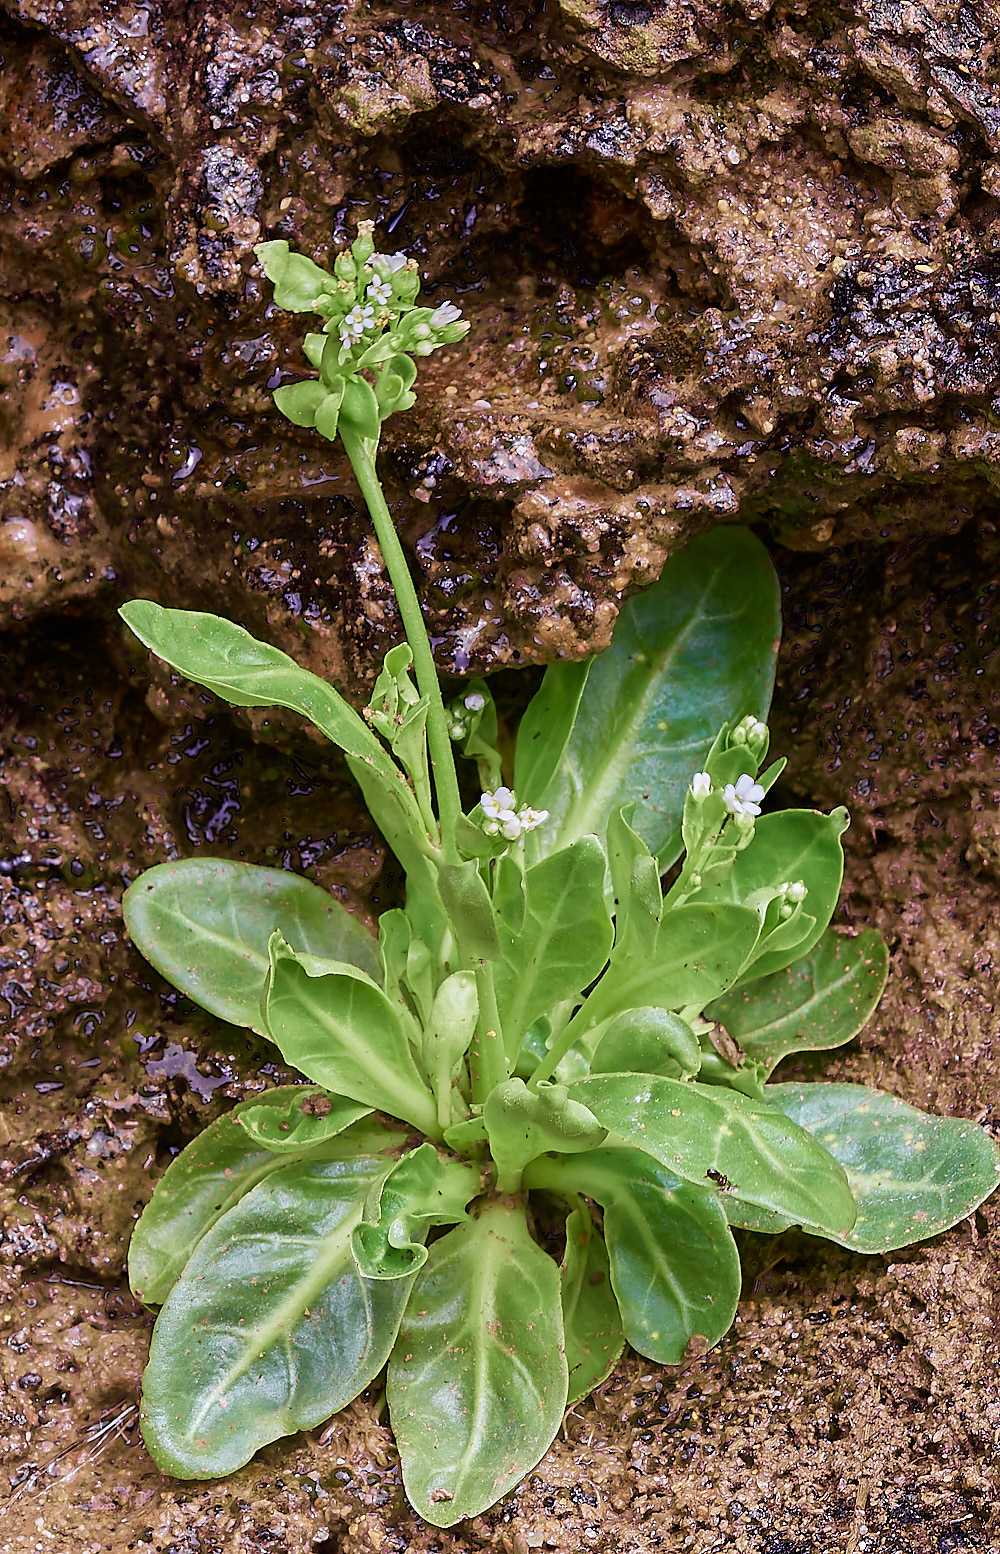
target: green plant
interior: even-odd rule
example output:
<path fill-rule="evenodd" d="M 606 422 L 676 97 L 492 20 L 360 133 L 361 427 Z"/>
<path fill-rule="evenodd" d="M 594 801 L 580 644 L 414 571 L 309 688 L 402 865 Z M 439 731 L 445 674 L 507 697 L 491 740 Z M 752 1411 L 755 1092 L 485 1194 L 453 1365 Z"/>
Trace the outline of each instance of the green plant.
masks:
<path fill-rule="evenodd" d="M 381 420 L 413 401 L 414 356 L 462 338 L 456 310 L 417 308 L 418 277 L 402 256 L 378 256 L 368 226 L 329 274 L 277 242 L 258 250 L 280 306 L 327 319 L 304 343 L 319 378 L 276 390 L 277 406 L 294 421 L 345 442 L 396 589 L 408 641 L 389 651 L 363 717 L 322 681 L 226 620 L 135 601 L 121 611 L 138 638 L 179 672 L 237 706 L 281 705 L 305 716 L 339 747 L 408 878 L 405 906 L 382 914 L 377 943 L 325 892 L 284 872 L 197 858 L 152 868 L 125 895 L 130 934 L 152 963 L 205 1009 L 267 1036 L 310 1083 L 269 1090 L 206 1128 L 168 1168 L 133 1234 L 129 1268 L 134 1291 L 159 1312 L 144 1382 L 142 1429 L 157 1464 L 180 1478 L 226 1475 L 276 1437 L 321 1423 L 387 1368 L 387 1395 L 409 1497 L 423 1518 L 443 1527 L 494 1504 L 541 1458 L 571 1403 L 607 1377 L 626 1342 L 657 1362 L 679 1363 L 693 1339 L 714 1344 L 732 1324 L 741 1283 L 733 1226 L 773 1232 L 795 1225 L 860 1252 L 884 1251 L 931 1235 L 963 1217 L 1000 1182 L 1000 1152 L 976 1125 L 927 1115 L 865 1086 L 768 1082 L 782 1056 L 847 1042 L 875 1009 L 886 977 L 887 950 L 871 929 L 849 938 L 828 930 L 842 880 L 845 810 L 759 812 L 783 762 L 763 768 L 779 618 L 776 579 L 763 546 L 744 529 L 715 530 L 670 559 L 658 584 L 623 607 L 610 649 L 594 662 L 552 664 L 520 724 L 509 782 L 503 779 L 490 688 L 477 680 L 445 707 L 410 577 L 374 469 Z M 463 813 L 453 750 L 477 764 L 482 798 Z"/>

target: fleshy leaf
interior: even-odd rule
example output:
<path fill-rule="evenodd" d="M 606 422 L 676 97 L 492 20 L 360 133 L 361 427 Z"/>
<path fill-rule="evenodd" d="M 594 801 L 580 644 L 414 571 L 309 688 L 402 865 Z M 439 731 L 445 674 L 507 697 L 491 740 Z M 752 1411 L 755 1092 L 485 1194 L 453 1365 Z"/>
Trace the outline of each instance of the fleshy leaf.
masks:
<path fill-rule="evenodd" d="M 859 1209 L 854 1228 L 845 1234 L 824 1233 L 827 1238 L 858 1252 L 875 1253 L 895 1250 L 941 1233 L 969 1214 L 1000 1185 L 1000 1148 L 982 1128 L 967 1120 L 926 1114 L 881 1091 L 857 1084 L 770 1084 L 765 1097 L 811 1134 L 843 1166 Z"/>
<path fill-rule="evenodd" d="M 549 856 L 525 872 L 525 919 L 517 936 L 501 925 L 502 960 L 495 972 L 497 997 L 509 1058 L 516 1056 L 524 1034 L 534 1020 L 564 999 L 576 997 L 605 968 L 614 932 L 604 899 L 604 883 L 607 866 L 603 849 L 595 837 L 584 836 L 565 851 Z"/>
<path fill-rule="evenodd" d="M 290 252 L 288 243 L 283 240 L 272 240 L 256 245 L 254 250 L 268 278 L 274 284 L 274 300 L 278 307 L 290 312 L 314 312 L 316 299 L 324 289 L 332 289 L 333 278 L 302 253 Z"/>
<path fill-rule="evenodd" d="M 350 1239 L 371 1186 L 390 1166 L 385 1159 L 365 1156 L 348 1160 L 286 1164 L 253 1189 L 202 1240 L 158 1317 L 143 1383 L 141 1422 L 145 1441 L 160 1470 L 181 1478 L 211 1478 L 234 1472 L 270 1441 L 317 1425 L 351 1401 L 385 1364 L 410 1292 L 411 1279 L 368 1281 L 357 1271 Z"/>
<path fill-rule="evenodd" d="M 559 771 L 570 738 L 593 661 L 586 659 L 578 662 L 558 661 L 548 666 L 539 689 L 528 705 L 519 723 L 514 757 L 514 788 L 522 802 L 536 807 Z"/>
<path fill-rule="evenodd" d="M 285 1085 L 266 1092 L 206 1126 L 168 1166 L 132 1233 L 129 1249 L 129 1277 L 133 1293 L 147 1305 L 162 1305 L 200 1239 L 261 1180 L 292 1162 L 287 1157 L 254 1145 L 238 1120 L 243 1112 L 270 1110 L 280 1118 L 291 1103 L 312 1092 L 302 1087 Z M 309 1146 L 298 1152 L 299 1158 L 350 1158 L 358 1154 L 374 1154 L 400 1147 L 406 1135 L 374 1121 L 357 1123 L 320 1147 Z"/>
<path fill-rule="evenodd" d="M 260 997 L 268 967 L 268 940 L 277 928 L 295 949 L 349 962 L 376 978 L 379 974 L 377 941 L 332 896 L 310 882 L 287 871 L 210 858 L 193 858 L 164 863 L 145 871 L 126 891 L 123 903 L 125 919 L 132 940 L 151 964 L 186 996 L 219 1017 L 262 1033 Z"/>
<path fill-rule="evenodd" d="M 615 1018 L 605 1030 L 596 1048 L 590 1070 L 595 1073 L 615 1073 L 632 1072 L 664 1075 L 671 1078 L 688 1078 L 697 1074 L 702 1063 L 702 1050 L 690 1026 L 677 1015 L 656 1006 L 647 1006 L 626 1011 Z"/>
<path fill-rule="evenodd" d="M 301 1086 L 293 1086 L 284 1106 L 269 1104 L 243 1104 L 236 1113 L 238 1122 L 252 1145 L 279 1155 L 298 1154 L 326 1143 L 369 1113 L 371 1109 L 322 1090 Z"/>
<path fill-rule="evenodd" d="M 784 970 L 750 982 L 707 1006 L 705 1017 L 722 1024 L 748 1056 L 765 1066 L 768 1073 L 790 1052 L 832 1049 L 852 1039 L 865 1025 L 878 1005 L 888 973 L 888 950 L 879 932 L 868 928 L 852 939 L 828 930 L 808 954 Z"/>
<path fill-rule="evenodd" d="M 604 1141 L 606 1130 L 582 1103 L 570 1098 L 564 1085 L 542 1083 L 536 1092 L 528 1089 L 523 1080 L 513 1078 L 496 1085 L 484 1104 L 483 1117 L 490 1143 L 490 1150 L 497 1167 L 497 1186 L 501 1193 L 517 1192 L 522 1167 L 545 1150 L 569 1153 L 590 1149 Z"/>
<path fill-rule="evenodd" d="M 722 722 L 751 713 L 763 719 L 770 701 L 780 623 L 777 579 L 764 546 L 745 528 L 721 526 L 697 537 L 685 550 L 669 557 L 659 582 L 623 605 L 610 647 L 594 662 L 559 770 L 534 803 L 550 810 L 551 820 L 528 838 L 529 857 L 551 852 L 590 832 L 603 837 L 612 812 L 634 799 L 633 824 L 665 870 L 678 855 L 684 796 L 693 773 L 700 768 Z"/>
<path fill-rule="evenodd" d="M 560 1270 L 566 1357 L 569 1376 L 567 1407 L 584 1398 L 610 1374 L 621 1354 L 625 1341 L 618 1304 L 611 1282 L 609 1261 L 604 1239 L 586 1208 L 582 1206 L 572 1209 L 567 1219 L 565 1251 Z"/>
<path fill-rule="evenodd" d="M 608 852 L 614 902 L 616 947 L 620 956 L 641 956 L 654 954 L 664 906 L 659 866 L 655 858 L 629 823 L 628 818 L 635 806 L 613 812 L 608 825 Z"/>
<path fill-rule="evenodd" d="M 366 1200 L 362 1220 L 352 1233 L 352 1246 L 359 1269 L 367 1278 L 396 1279 L 416 1272 L 427 1261 L 424 1240 L 431 1225 L 455 1224 L 464 1218 L 466 1205 L 481 1189 L 478 1169 L 438 1154 L 433 1145 L 426 1142 L 402 1158 L 387 1177 L 376 1182 Z"/>
<path fill-rule="evenodd" d="M 398 1009 L 372 980 L 345 964 L 332 971 L 300 961 L 277 934 L 270 944 L 271 967 L 262 1005 L 268 1034 L 278 1046 L 287 1062 L 321 1086 L 411 1122 L 423 1133 L 438 1137 L 436 1108 L 432 1096 L 418 1072 Z"/>
<path fill-rule="evenodd" d="M 642 1074 L 591 1075 L 570 1085 L 569 1092 L 625 1143 L 652 1156 L 674 1174 L 703 1187 L 714 1181 L 720 1190 L 806 1226 L 848 1235 L 857 1213 L 843 1168 L 807 1131 L 791 1122 L 777 1107 L 724 1089 Z"/>
<path fill-rule="evenodd" d="M 374 439 L 378 437 L 381 423 L 378 405 L 373 388 L 363 377 L 355 376 L 347 382 L 340 410 L 341 419 L 350 426 L 353 431 L 365 438 Z"/>
<path fill-rule="evenodd" d="M 567 1393 L 558 1265 L 530 1238 L 522 1208 L 493 1203 L 475 1220 L 461 1224 L 432 1245 L 427 1263 L 418 1275 L 388 1368 L 387 1394 L 408 1497 L 419 1514 L 432 1525 L 445 1527 L 484 1511 L 511 1490 L 541 1458 L 561 1424 Z"/>
<path fill-rule="evenodd" d="M 327 397 L 327 388 L 317 380 L 306 380 L 295 384 L 279 386 L 273 393 L 274 402 L 281 414 L 294 424 L 302 427 L 311 428 L 317 424 L 317 413 Z"/>
<path fill-rule="evenodd" d="M 636 1150 L 605 1149 L 530 1168 L 527 1180 L 554 1188 L 559 1179 L 600 1203 L 604 1210 L 604 1231 L 614 1288 L 627 1341 L 642 1354 L 663 1364 L 680 1364 L 690 1339 L 702 1337 L 712 1346 L 727 1332 L 734 1318 L 741 1289 L 740 1259 L 720 1200 L 710 1186 L 696 1186 L 677 1177 L 648 1155 Z"/>

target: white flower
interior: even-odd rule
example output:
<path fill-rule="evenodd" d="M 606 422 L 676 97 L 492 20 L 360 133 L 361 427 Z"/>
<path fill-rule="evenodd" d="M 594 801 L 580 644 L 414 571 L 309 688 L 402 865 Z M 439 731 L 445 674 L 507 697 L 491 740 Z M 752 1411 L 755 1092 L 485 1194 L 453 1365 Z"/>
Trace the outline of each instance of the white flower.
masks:
<path fill-rule="evenodd" d="M 481 793 L 480 802 L 484 814 L 488 819 L 501 821 L 514 816 L 516 801 L 514 793 L 507 787 L 501 786 L 493 793 Z"/>
<path fill-rule="evenodd" d="M 373 253 L 368 261 L 370 266 L 378 273 L 384 277 L 395 273 L 404 268 L 406 264 L 406 255 L 400 251 L 389 255 Z"/>
<path fill-rule="evenodd" d="M 430 315 L 430 324 L 436 327 L 442 327 L 460 320 L 462 316 L 461 310 L 454 304 L 450 302 L 445 302 L 436 308 Z"/>
<path fill-rule="evenodd" d="M 545 810 L 537 810 L 529 806 L 523 806 L 518 814 L 518 818 L 524 831 L 529 832 L 543 824 L 549 817 L 549 812 Z"/>
<path fill-rule="evenodd" d="M 711 776 L 706 772 L 696 772 L 693 777 L 691 783 L 691 791 L 694 798 L 699 801 L 703 800 L 709 797 L 712 791 Z"/>
<path fill-rule="evenodd" d="M 381 305 L 388 303 L 392 296 L 392 287 L 390 281 L 376 280 L 369 284 L 365 295 L 372 299 L 374 303 Z"/>
<path fill-rule="evenodd" d="M 486 703 L 484 695 L 478 692 L 470 692 L 464 699 L 464 706 L 471 711 L 476 712 L 482 711 L 485 707 Z"/>
<path fill-rule="evenodd" d="M 767 724 L 758 720 L 753 720 L 752 724 L 748 731 L 748 739 L 755 741 L 762 741 L 767 735 Z"/>
<path fill-rule="evenodd" d="M 355 343 L 366 332 L 376 327 L 374 312 L 374 308 L 371 304 L 364 306 L 358 304 L 346 315 L 340 327 L 340 336 L 343 344 L 348 347 Z"/>
<path fill-rule="evenodd" d="M 736 784 L 727 784 L 724 789 L 723 796 L 725 807 L 732 814 L 738 817 L 747 817 L 754 818 L 760 815 L 760 802 L 766 794 L 764 788 L 754 781 L 750 774 L 744 773 L 737 780 Z"/>
<path fill-rule="evenodd" d="M 803 881 L 796 881 L 789 884 L 784 887 L 784 893 L 787 899 L 794 903 L 799 903 L 805 900 L 808 893 L 807 888 Z"/>

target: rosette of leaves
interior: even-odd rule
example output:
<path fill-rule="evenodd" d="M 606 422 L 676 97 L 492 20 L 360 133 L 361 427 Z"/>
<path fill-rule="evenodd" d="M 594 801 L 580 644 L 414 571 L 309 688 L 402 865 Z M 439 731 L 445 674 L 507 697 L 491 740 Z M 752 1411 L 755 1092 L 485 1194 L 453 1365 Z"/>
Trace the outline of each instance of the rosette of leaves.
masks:
<path fill-rule="evenodd" d="M 142 1432 L 159 1467 L 181 1478 L 227 1475 L 276 1438 L 321 1423 L 386 1370 L 386 1393 L 409 1499 L 426 1521 L 446 1527 L 495 1503 L 540 1460 L 571 1404 L 607 1377 L 626 1343 L 664 1365 L 725 1335 L 741 1290 L 734 1226 L 775 1233 L 793 1225 L 859 1252 L 888 1251 L 948 1228 L 1000 1182 L 1000 1152 L 980 1127 L 927 1115 L 867 1086 L 771 1083 L 784 1055 L 848 1042 L 876 1007 L 888 969 L 886 947 L 871 929 L 849 938 L 829 929 L 842 879 L 846 811 L 762 810 L 782 763 L 764 764 L 779 617 L 776 578 L 763 546 L 744 529 L 718 529 L 669 559 L 659 583 L 623 606 L 610 649 L 595 661 L 551 665 L 520 723 L 510 772 L 503 771 L 489 686 L 480 681 L 446 714 L 437 685 L 410 679 L 412 641 L 389 652 L 363 716 L 328 685 L 225 619 L 135 601 L 121 611 L 135 635 L 182 675 L 237 705 L 278 705 L 298 711 L 339 747 L 408 879 L 405 905 L 382 913 L 376 942 L 324 891 L 287 873 L 214 859 L 186 859 L 147 871 L 125 895 L 131 937 L 172 984 L 209 1011 L 270 1039 L 304 1082 L 268 1091 L 209 1126 L 169 1165 L 133 1235 L 128 1268 L 135 1293 L 158 1312 L 143 1388 Z M 453 779 L 428 741 L 435 714 L 484 786 L 481 802 L 456 811 L 442 801 Z"/>

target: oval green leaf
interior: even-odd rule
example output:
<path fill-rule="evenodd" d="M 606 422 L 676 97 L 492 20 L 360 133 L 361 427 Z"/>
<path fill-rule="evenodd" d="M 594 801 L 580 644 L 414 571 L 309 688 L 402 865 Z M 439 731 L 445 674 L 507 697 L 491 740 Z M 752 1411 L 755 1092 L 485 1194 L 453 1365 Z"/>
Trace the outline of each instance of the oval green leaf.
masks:
<path fill-rule="evenodd" d="M 633 825 L 665 870 L 679 853 L 684 796 L 693 773 L 699 769 L 722 723 L 750 713 L 764 719 L 770 702 L 781 622 L 777 578 L 764 546 L 745 528 L 722 526 L 697 537 L 684 551 L 669 557 L 658 582 L 623 605 L 610 646 L 592 666 L 572 732 L 556 774 L 534 802 L 550 811 L 550 821 L 531 835 L 528 849 L 535 856 L 554 851 L 588 832 L 604 837 L 611 812 L 634 799 Z M 557 721 L 552 739 L 564 737 Z"/>
<path fill-rule="evenodd" d="M 858 1206 L 857 1222 L 847 1234 L 824 1233 L 827 1238 L 860 1253 L 889 1252 L 932 1237 L 966 1217 L 1000 1185 L 1000 1148 L 982 1128 L 967 1120 L 926 1114 L 881 1091 L 855 1084 L 771 1084 L 765 1093 L 770 1101 L 800 1126 L 808 1130 L 843 1166 Z"/>
<path fill-rule="evenodd" d="M 857 1214 L 844 1169 L 811 1134 L 788 1119 L 778 1108 L 719 1087 L 701 1086 L 646 1074 L 591 1075 L 569 1086 L 569 1092 L 625 1143 L 654 1157 L 672 1173 L 701 1187 L 714 1182 L 723 1190 L 799 1224 L 832 1229 L 837 1235 L 849 1233 Z"/>
<path fill-rule="evenodd" d="M 428 1261 L 418 1275 L 388 1370 L 387 1394 L 408 1497 L 422 1518 L 440 1528 L 482 1513 L 515 1486 L 541 1458 L 561 1424 L 567 1393 L 567 1369 L 563 1343 L 559 1270 L 553 1260 L 531 1239 L 522 1209 L 493 1202 L 478 1219 L 460 1225 L 432 1245 Z"/>
<path fill-rule="evenodd" d="M 271 1441 L 318 1424 L 351 1401 L 387 1361 L 411 1287 L 410 1279 L 367 1281 L 358 1272 L 351 1248 L 351 1232 L 360 1220 L 365 1196 L 389 1163 L 374 1156 L 340 1161 L 285 1164 L 251 1191 L 203 1238 L 157 1319 L 143 1385 L 141 1429 L 153 1459 L 164 1472 L 180 1478 L 213 1478 L 233 1472 Z"/>
<path fill-rule="evenodd" d="M 242 1113 L 272 1111 L 277 1119 L 286 1113 L 288 1105 L 313 1092 L 296 1086 L 275 1087 L 208 1125 L 168 1166 L 131 1235 L 128 1264 L 131 1291 L 148 1306 L 162 1305 L 201 1238 L 260 1181 L 293 1161 L 266 1148 L 254 1145 L 239 1120 Z M 400 1147 L 406 1136 L 373 1120 L 352 1126 L 319 1149 L 323 1158 L 379 1153 Z M 297 1153 L 292 1159 L 305 1159 L 318 1153 L 314 1145 Z"/>
<path fill-rule="evenodd" d="M 292 1086 L 285 1105 L 244 1103 L 235 1114 L 241 1127 L 253 1145 L 279 1155 L 297 1154 L 319 1147 L 368 1114 L 370 1109 L 337 1095 L 303 1086 Z"/>
<path fill-rule="evenodd" d="M 705 1011 L 706 1018 L 721 1023 L 748 1056 L 771 1071 L 785 1056 L 795 1052 L 832 1049 L 852 1039 L 865 1025 L 879 1003 L 888 973 L 888 950 L 879 932 L 868 928 L 852 939 L 828 930 L 809 953 L 784 970 L 749 982 L 710 1004 Z"/>
<path fill-rule="evenodd" d="M 127 889 L 122 906 L 130 936 L 147 960 L 187 997 L 221 1018 L 263 1034 L 260 1000 L 268 967 L 268 940 L 276 928 L 296 950 L 352 963 L 376 979 L 380 973 L 377 941 L 333 897 L 308 881 L 286 871 L 212 858 L 192 858 L 161 864 L 146 871 Z"/>
<path fill-rule="evenodd" d="M 587 1397 L 612 1371 L 623 1350 L 625 1339 L 618 1303 L 611 1281 L 610 1265 L 604 1239 L 585 1206 L 571 1210 L 565 1225 L 566 1242 L 564 1256 L 560 1269 L 565 1347 L 569 1379 L 567 1407 Z"/>

